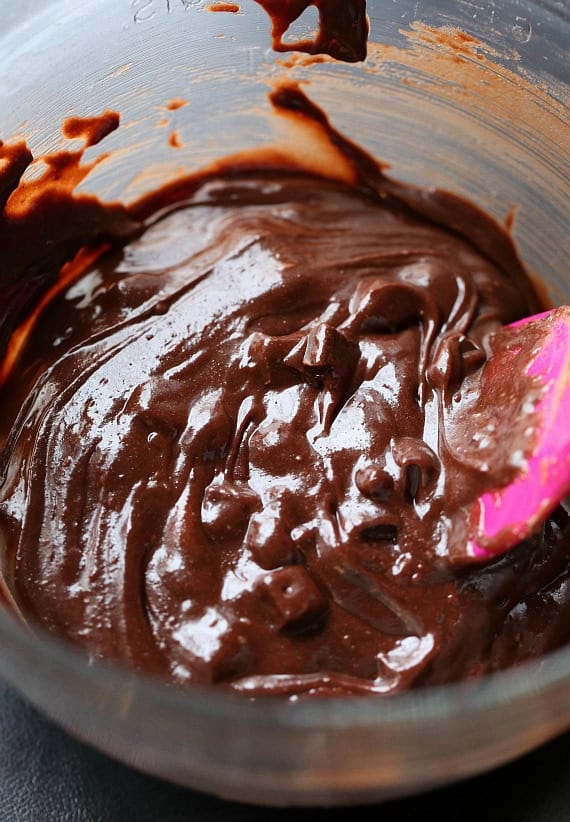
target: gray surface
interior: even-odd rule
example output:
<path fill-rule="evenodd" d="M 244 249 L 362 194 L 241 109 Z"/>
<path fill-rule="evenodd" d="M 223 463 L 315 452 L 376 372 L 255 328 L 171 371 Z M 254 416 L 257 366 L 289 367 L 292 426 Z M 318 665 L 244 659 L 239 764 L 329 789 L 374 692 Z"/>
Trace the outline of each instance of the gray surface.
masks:
<path fill-rule="evenodd" d="M 355 810 L 267 810 L 232 804 L 178 788 L 130 770 L 76 742 L 45 720 L 16 694 L 0 682 L 0 822 L 181 822 L 186 819 L 195 822 L 256 822 L 270 818 L 275 822 L 314 822 L 320 820 L 339 822 L 355 818 Z M 424 796 L 358 811 L 362 819 L 395 822 L 425 818 L 442 822 L 498 820 L 502 822 L 567 822 L 570 818 L 570 734 L 516 763 L 486 776 Z"/>

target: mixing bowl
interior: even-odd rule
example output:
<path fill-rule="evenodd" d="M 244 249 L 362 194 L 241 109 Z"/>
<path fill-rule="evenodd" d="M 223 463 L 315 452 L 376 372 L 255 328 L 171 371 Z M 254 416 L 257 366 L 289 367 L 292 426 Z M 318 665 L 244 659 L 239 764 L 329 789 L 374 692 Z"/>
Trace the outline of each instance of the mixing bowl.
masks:
<path fill-rule="evenodd" d="M 127 763 L 176 782 L 237 800 L 271 804 L 349 804 L 402 795 L 489 769 L 528 750 L 570 727 L 570 649 L 477 681 L 385 699 L 318 699 L 295 703 L 260 699 L 254 702 L 199 688 L 180 692 L 129 671 L 102 664 L 88 664 L 81 653 L 0 613 L 0 675 L 67 730 Z M 391 165 L 391 174 L 410 182 L 447 188 L 471 198 L 499 219 L 514 219 L 513 232 L 526 264 L 542 278 L 555 302 L 570 301 L 570 282 L 566 262 L 569 137 L 566 115 L 570 21 L 562 1 L 372 0 L 368 5 L 371 27 L 370 59 L 363 65 L 293 62 L 288 71 L 294 79 L 310 79 L 309 93 L 330 115 L 336 127 Z M 0 0 L 0 137 L 25 136 L 35 154 L 61 147 L 60 124 L 70 114 L 93 115 L 111 106 L 122 113 L 122 127 L 104 142 L 113 153 L 82 186 L 106 198 L 129 201 L 182 171 L 196 170 L 217 157 L 275 139 L 274 122 L 265 99 L 268 83 L 286 70 L 269 47 L 269 19 L 253 0 L 243 0 L 240 14 L 211 14 L 202 0 L 37 0 L 18 3 Z M 315 21 L 310 17 L 299 20 L 292 35 L 305 35 Z M 471 37 L 457 37 L 448 28 L 455 25 Z M 180 97 L 189 103 L 179 109 L 168 103 Z M 175 129 L 180 147 L 173 148 L 168 138 Z"/>

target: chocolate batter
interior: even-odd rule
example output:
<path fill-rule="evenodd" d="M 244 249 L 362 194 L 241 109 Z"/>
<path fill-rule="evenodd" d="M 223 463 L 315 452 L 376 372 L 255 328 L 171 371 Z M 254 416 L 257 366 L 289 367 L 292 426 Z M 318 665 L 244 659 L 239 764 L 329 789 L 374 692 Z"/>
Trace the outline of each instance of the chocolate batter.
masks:
<path fill-rule="evenodd" d="M 369 27 L 366 12 L 366 0 L 256 0 L 269 14 L 272 25 L 272 48 L 279 52 L 304 52 L 312 55 L 325 54 L 335 59 L 351 63 L 362 61 L 366 58 Z M 318 29 L 314 38 L 295 42 L 286 42 L 284 38 L 293 22 L 300 18 L 309 7 L 316 7 L 319 18 Z"/>
<path fill-rule="evenodd" d="M 451 194 L 407 188 L 388 179 L 371 158 L 331 128 L 323 113 L 290 86 L 272 94 L 275 108 L 316 128 L 344 160 L 346 180 L 325 179 L 265 154 L 254 167 L 232 161 L 211 174 L 180 182 L 127 209 L 71 195 L 48 170 L 42 196 L 7 204 L 0 230 L 6 251 L 0 272 L 5 352 L 0 399 L 0 528 L 6 596 L 26 620 L 82 646 L 91 657 L 115 660 L 179 684 L 216 684 L 248 694 L 390 694 L 413 687 L 474 677 L 556 649 L 570 638 L 570 523 L 567 508 L 560 506 L 534 537 L 485 567 L 459 567 L 453 549 L 467 538 L 465 507 L 483 491 L 508 483 L 517 467 L 504 447 L 504 432 L 518 426 L 524 452 L 523 405 L 533 386 L 516 379 L 491 408 L 480 400 L 487 358 L 506 338 L 502 326 L 542 308 L 506 233 L 481 211 Z M 4 191 L 13 191 L 30 157 L 21 149 L 5 149 Z M 67 155 L 67 172 L 75 184 L 78 156 Z M 103 135 L 91 125 L 84 138 Z"/>

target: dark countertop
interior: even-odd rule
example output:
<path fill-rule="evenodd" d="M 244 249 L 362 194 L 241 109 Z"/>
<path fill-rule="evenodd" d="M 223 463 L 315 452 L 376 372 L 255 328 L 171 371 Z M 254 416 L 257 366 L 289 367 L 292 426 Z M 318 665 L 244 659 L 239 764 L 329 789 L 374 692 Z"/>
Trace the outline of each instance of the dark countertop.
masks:
<path fill-rule="evenodd" d="M 8 687 L 0 683 L 0 822 L 182 822 L 260 822 L 270 815 L 272 822 L 314 822 L 319 819 L 336 822 L 353 819 L 355 810 L 267 810 L 229 803 L 176 787 L 133 771 L 75 741 L 40 715 Z M 569 734 L 525 758 L 488 775 L 431 794 L 360 810 L 360 819 L 384 822 L 403 822 L 425 818 L 443 822 L 486 822 L 568 822 L 570 815 L 570 738 Z"/>

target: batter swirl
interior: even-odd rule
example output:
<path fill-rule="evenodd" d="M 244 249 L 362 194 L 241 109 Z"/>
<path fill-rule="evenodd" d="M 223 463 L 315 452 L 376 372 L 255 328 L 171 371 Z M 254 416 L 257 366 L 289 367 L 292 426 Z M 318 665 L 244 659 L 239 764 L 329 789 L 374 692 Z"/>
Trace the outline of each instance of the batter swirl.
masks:
<path fill-rule="evenodd" d="M 5 578 L 24 617 L 84 647 L 92 658 L 112 659 L 178 683 L 217 684 L 251 694 L 393 693 L 407 688 L 480 675 L 556 648 L 570 638 L 569 519 L 562 506 L 545 524 L 542 533 L 482 569 L 456 568 L 452 546 L 465 537 L 462 509 L 478 493 L 505 483 L 514 469 L 497 438 L 497 414 L 511 414 L 516 426 L 523 386 L 513 386 L 505 407 L 479 408 L 476 391 L 497 330 L 540 309 L 536 295 L 501 230 L 469 206 L 455 204 L 485 241 L 482 246 L 460 235 L 452 202 L 434 192 L 431 219 L 413 208 L 413 196 L 403 187 L 342 183 L 284 168 L 211 177 L 149 218 L 128 241 L 113 245 L 43 307 L 2 390 L 0 525 L 6 545 Z M 473 440 L 471 414 L 480 414 L 479 436 Z"/>

